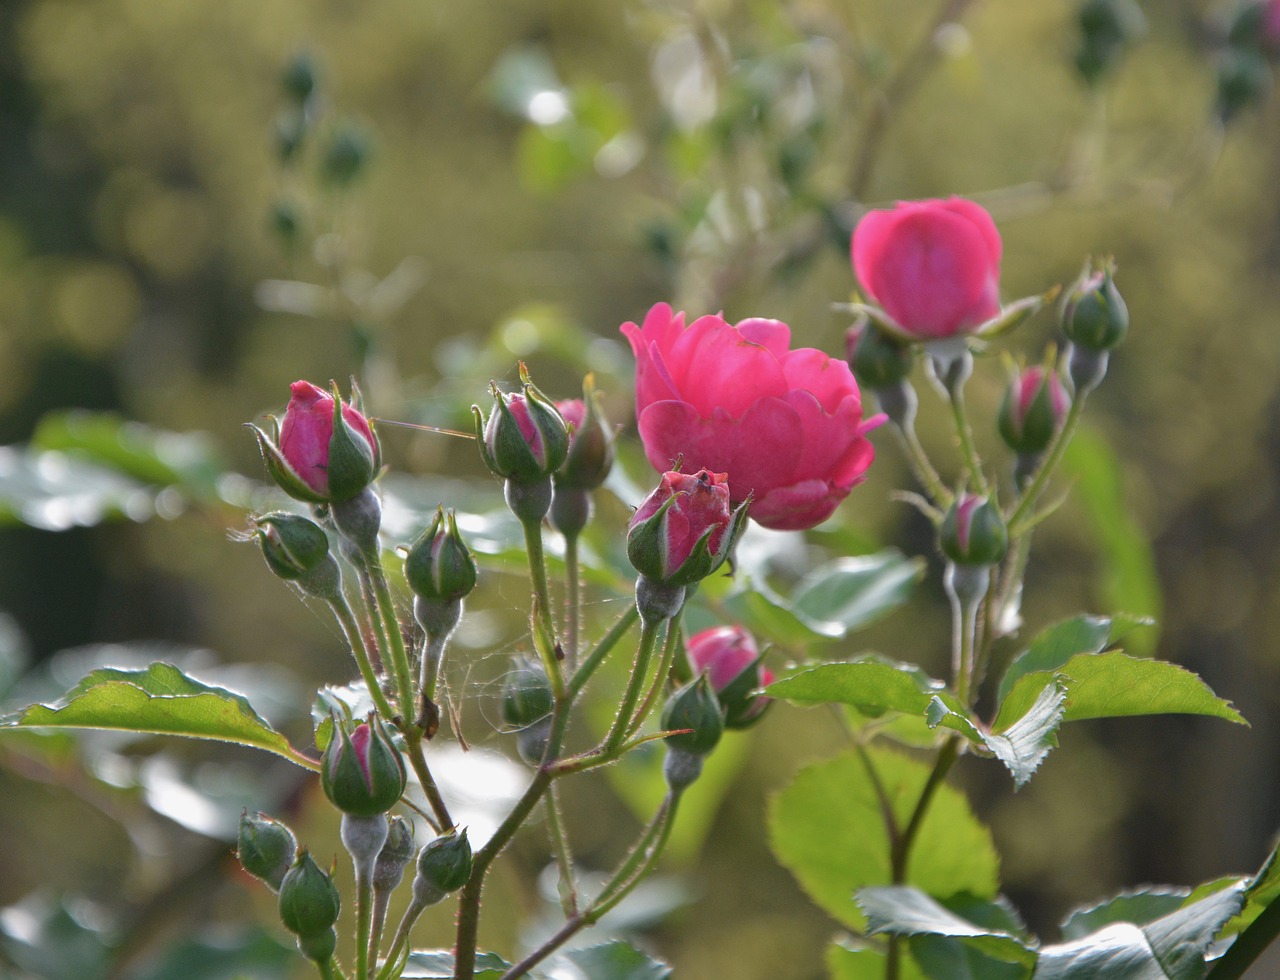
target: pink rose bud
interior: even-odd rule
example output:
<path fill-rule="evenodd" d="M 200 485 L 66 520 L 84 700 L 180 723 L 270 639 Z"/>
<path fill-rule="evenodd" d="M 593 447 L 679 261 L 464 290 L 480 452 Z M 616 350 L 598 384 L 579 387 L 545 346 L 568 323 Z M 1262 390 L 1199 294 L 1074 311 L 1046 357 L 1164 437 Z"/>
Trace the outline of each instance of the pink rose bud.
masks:
<path fill-rule="evenodd" d="M 725 728 L 736 729 L 748 727 L 762 716 L 772 699 L 752 694 L 756 690 L 773 682 L 774 674 L 761 663 L 762 658 L 750 633 L 738 626 L 720 626 L 703 631 L 690 638 L 687 649 L 695 673 L 706 673 L 725 714 Z"/>
<path fill-rule="evenodd" d="M 377 474 L 381 464 L 380 446 L 367 419 L 353 406 L 342 402 L 315 385 L 304 380 L 291 384 L 291 398 L 276 439 L 254 426 L 271 478 L 291 497 L 313 503 L 339 503 L 354 498 L 366 488 Z"/>
<path fill-rule="evenodd" d="M 681 458 L 685 467 L 727 474 L 730 499 L 735 506 L 750 499 L 749 515 L 765 527 L 783 530 L 810 529 L 829 517 L 854 486 L 862 481 L 875 453 L 865 434 L 884 418 L 864 420 L 860 392 L 847 363 L 810 348 L 790 349 L 790 327 L 777 320 L 749 319 L 732 326 L 720 316 L 703 316 L 685 328 L 683 315 L 660 303 L 650 310 L 641 327 L 629 322 L 621 327 L 636 356 L 636 408 L 639 430 L 649 462 L 661 473 Z"/>
<path fill-rule="evenodd" d="M 530 483 L 545 480 L 560 467 L 568 451 L 569 440 L 565 422 L 555 407 L 530 381 L 522 364 L 521 369 L 522 391 L 513 393 L 504 393 L 493 387 L 494 404 L 488 419 L 484 420 L 477 405 L 472 408 L 481 454 L 486 464 L 496 475 L 517 483 Z"/>
<path fill-rule="evenodd" d="M 909 339 L 927 341 L 971 333 L 1000 314 L 999 284 L 1002 244 L 998 230 L 987 211 L 969 200 L 956 198 L 899 203 L 893 210 L 873 210 L 863 217 L 854 230 L 852 241 L 852 265 L 863 288 L 883 309 L 891 326 Z"/>
<path fill-rule="evenodd" d="M 1002 561 L 1008 549 L 1008 531 L 1003 517 L 997 505 L 986 497 L 965 493 L 958 496 L 945 515 L 939 530 L 940 549 L 949 560 L 960 566 L 990 566 Z"/>
<path fill-rule="evenodd" d="M 1032 456 L 1043 452 L 1063 423 L 1070 405 L 1070 400 L 1058 372 L 1035 366 L 1018 373 L 1007 390 L 999 412 L 998 421 L 999 432 L 1007 445 L 1020 455 Z"/>
<path fill-rule="evenodd" d="M 407 777 L 403 761 L 383 723 L 376 715 L 371 715 L 369 722 L 359 724 L 349 733 L 335 718 L 332 735 L 321 760 L 321 781 L 323 790 L 333 804 L 344 813 L 359 817 L 369 817 L 387 812 L 399 801 L 405 789 Z"/>
<path fill-rule="evenodd" d="M 666 586 L 687 586 L 708 576 L 725 561 L 745 521 L 745 503 L 733 510 L 725 475 L 703 470 L 693 475 L 674 472 L 665 473 L 659 486 L 638 508 L 630 524 L 627 543 L 629 560 L 642 576 Z"/>
<path fill-rule="evenodd" d="M 591 400 L 574 399 L 555 402 L 569 429 L 569 443 L 567 457 L 554 476 L 558 486 L 593 489 L 602 485 L 611 470 L 614 458 L 614 439 L 612 429 L 603 415 L 597 394 L 588 388 L 587 397 Z"/>

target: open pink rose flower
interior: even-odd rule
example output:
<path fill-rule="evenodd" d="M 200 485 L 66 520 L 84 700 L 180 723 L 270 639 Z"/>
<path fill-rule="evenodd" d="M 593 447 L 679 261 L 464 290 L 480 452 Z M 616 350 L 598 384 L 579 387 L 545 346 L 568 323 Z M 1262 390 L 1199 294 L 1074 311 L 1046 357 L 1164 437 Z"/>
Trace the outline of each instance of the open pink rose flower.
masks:
<path fill-rule="evenodd" d="M 864 422 L 859 389 L 847 364 L 813 348 L 790 349 L 790 328 L 778 320 L 752 318 L 731 326 L 720 315 L 702 316 L 685 328 L 684 315 L 661 303 L 651 308 L 642 326 L 628 322 L 621 327 L 637 358 L 636 407 L 640 434 L 649 462 L 662 473 L 680 457 L 686 473 L 703 469 L 726 474 L 734 506 L 752 496 L 749 515 L 765 527 L 783 530 L 807 529 L 825 520 L 865 474 L 875 455 L 865 433 L 883 420 L 881 416 Z"/>
<path fill-rule="evenodd" d="M 988 212 L 974 202 L 954 197 L 944 200 L 900 202 L 891 210 L 872 210 L 858 222 L 852 237 L 852 259 L 854 270 L 864 289 L 903 331 L 919 340 L 936 340 L 970 332 L 1000 314 L 999 281 L 1002 244 L 998 230 Z"/>

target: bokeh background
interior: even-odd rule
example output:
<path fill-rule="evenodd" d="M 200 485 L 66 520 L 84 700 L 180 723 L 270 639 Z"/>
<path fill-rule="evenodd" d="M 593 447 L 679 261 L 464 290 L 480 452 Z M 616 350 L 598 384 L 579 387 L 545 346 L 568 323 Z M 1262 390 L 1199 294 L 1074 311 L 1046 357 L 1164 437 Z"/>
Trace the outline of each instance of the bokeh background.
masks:
<path fill-rule="evenodd" d="M 0 445 L 0 608 L 6 706 L 64 691 L 89 665 L 162 655 L 278 695 L 272 720 L 305 743 L 307 691 L 350 675 L 336 630 L 267 575 L 254 551 L 228 540 L 260 493 L 261 464 L 242 423 L 283 407 L 291 380 L 357 377 L 376 416 L 462 430 L 491 378 L 509 385 L 522 358 L 543 388 L 565 398 L 593 371 L 616 420 L 629 423 L 629 358 L 616 327 L 664 299 L 690 311 L 786 319 L 799 343 L 840 352 L 849 320 L 831 305 L 852 298 L 847 235 L 864 207 L 960 193 L 989 207 L 1005 239 L 1003 294 L 1009 300 L 1073 280 L 1087 256 L 1115 255 L 1134 328 L 1091 404 L 1070 500 L 1040 531 L 1024 609 L 1031 629 L 1080 610 L 1154 615 L 1139 648 L 1199 672 L 1253 727 L 1183 717 L 1075 725 L 1030 785 L 1016 795 L 998 767 L 967 759 L 956 771 L 1003 852 L 1005 889 L 1044 936 L 1072 906 L 1145 881 L 1187 884 L 1257 866 L 1280 823 L 1280 523 L 1276 522 L 1280 451 L 1280 99 L 1266 97 L 1267 65 L 1246 76 L 1256 97 L 1222 120 L 1221 77 L 1239 66 L 1222 44 L 1231 5 L 1173 0 L 1145 4 L 1145 25 L 1088 84 L 1081 74 L 1079 5 L 1008 0 L 630 0 L 587 2 L 6 0 L 0 21 Z M 239 750 L 211 753 L 169 743 L 8 739 L 0 743 L 0 900 L 9 956 L 56 936 L 83 961 L 48 960 L 45 976 L 185 976 L 169 954 L 199 939 L 204 964 L 251 941 L 263 976 L 278 975 L 279 929 L 245 941 L 246 912 L 272 912 L 229 862 L 225 812 L 274 807 L 336 850 L 331 822 L 296 776 Z M 685 977 L 817 977 L 833 925 L 769 856 L 763 801 L 801 766 L 838 748 L 838 729 L 821 715 L 779 706 L 739 747 L 737 772 L 633 925 Z M 404 480 L 403 534 L 414 534 L 436 502 L 477 510 L 498 498 L 469 445 L 448 435 L 383 426 L 388 459 Z M 474 741 L 485 751 L 512 752 L 487 725 L 495 678 L 518 642 L 522 585 L 499 570 L 483 589 L 451 684 Z M 930 555 L 928 526 L 889 493 L 910 483 L 896 445 L 882 432 L 873 475 L 844 505 L 826 544 Z M 877 649 L 945 672 L 947 616 L 933 559 L 909 606 L 823 656 Z M 534 827 L 499 874 L 485 924 L 487 942 L 508 949 L 545 909 L 532 881 L 546 860 L 542 833 Z M 570 795 L 569 822 L 602 868 L 636 824 L 617 787 L 603 781 Z M 1001 346 L 1034 362 L 1056 337 L 1052 314 L 1040 314 Z M 979 418 L 992 418 L 1005 377 L 995 357 L 981 360 L 970 397 Z M 932 391 L 921 388 L 923 437 L 945 471 L 954 453 Z M 306 63 L 318 81 L 304 105 L 288 89 Z M 999 461 L 992 424 L 978 440 Z M 429 938 L 449 943 L 444 914 Z M 92 467 L 115 460 L 116 483 Z"/>

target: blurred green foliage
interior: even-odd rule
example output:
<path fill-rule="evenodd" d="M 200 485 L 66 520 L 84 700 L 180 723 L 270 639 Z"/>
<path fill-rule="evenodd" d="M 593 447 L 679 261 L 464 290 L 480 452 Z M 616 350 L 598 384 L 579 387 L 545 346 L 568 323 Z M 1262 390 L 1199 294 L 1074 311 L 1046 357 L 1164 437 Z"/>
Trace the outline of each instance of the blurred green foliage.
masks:
<path fill-rule="evenodd" d="M 1279 336 L 1280 266 L 1280 100 L 1254 101 L 1218 128 L 1223 5 L 1195 0 L 1145 5 L 1146 33 L 1086 86 L 1077 4 L 790 0 L 661 0 L 453 3 L 12 0 L 0 6 L 0 365 L 0 441 L 63 452 L 66 469 L 51 474 L 22 448 L 0 457 L 0 509 L 11 520 L 14 480 L 83 476 L 84 450 L 105 431 L 54 409 L 108 410 L 175 436 L 164 473 L 125 431 L 110 455 L 114 496 L 71 532 L 16 525 L 0 530 L 0 603 L 36 661 L 89 642 L 155 640 L 214 649 L 224 663 L 277 663 L 311 687 L 348 677 L 337 634 L 266 575 L 257 556 L 226 541 L 253 486 L 215 480 L 219 462 L 257 478 L 261 468 L 240 423 L 284 405 L 290 380 L 358 377 L 376 416 L 460 430 L 491 377 L 509 383 L 524 358 L 545 391 L 572 396 L 592 370 L 616 420 L 628 419 L 629 363 L 615 328 L 664 298 L 689 311 L 784 318 L 800 343 L 839 351 L 847 324 L 830 306 L 853 293 L 846 241 L 861 208 L 902 198 L 964 194 L 991 208 L 1005 238 L 1004 296 L 1024 296 L 1072 279 L 1085 255 L 1116 255 L 1133 322 L 1069 465 L 1078 480 L 1062 511 L 1039 528 L 1023 614 L 1033 631 L 1072 612 L 1160 614 L 1157 653 L 1198 673 L 1256 725 L 1253 731 L 1198 722 L 1075 726 L 1027 789 L 1013 798 L 1000 771 L 960 766 L 976 810 L 993 823 L 1006 886 L 1040 932 L 1070 907 L 1140 880 L 1188 882 L 1256 865 L 1280 816 L 1273 719 L 1280 707 Z M 42 882 L 104 904 L 119 935 L 168 937 L 190 915 L 234 922 L 247 904 L 210 838 L 139 816 L 137 782 L 84 777 L 66 744 L 0 746 L 0 836 L 0 906 L 16 902 Z M 816 977 L 832 925 L 767 853 L 763 797 L 824 752 L 835 729 L 817 713 L 777 708 L 755 731 L 729 807 L 708 808 L 705 849 L 690 882 L 704 896 L 661 924 L 653 940 L 683 976 Z M 887 493 L 910 482 L 894 444 L 883 438 L 871 476 L 809 547 L 774 552 L 769 580 L 790 596 L 812 562 L 893 545 L 928 556 L 928 527 Z M 419 477 L 420 510 L 387 515 L 413 535 L 439 501 L 477 511 L 499 503 L 470 446 L 447 435 L 382 426 L 393 468 Z M 478 731 L 492 717 L 523 588 L 517 576 L 491 573 L 458 644 L 475 659 L 454 678 L 456 709 Z M 903 653 L 942 673 L 947 626 L 934 563 L 908 613 L 874 623 L 854 647 Z M 605 866 L 612 852 L 603 828 L 632 818 L 604 785 L 569 793 L 567 822 L 590 841 L 584 858 Z M 984 363 L 969 393 L 976 416 L 994 418 L 1004 378 Z M 541 900 L 514 883 L 493 905 L 513 925 Z M 950 459 L 950 437 L 922 389 L 929 452 Z M 800 612 L 838 623 L 854 614 L 810 587 Z M 1014 340 L 1032 363 L 1054 329 L 1043 313 Z M 511 858 L 530 880 L 546 859 L 536 833 Z M 158 913 L 168 891 L 194 882 L 205 898 Z M 626 503 L 650 476 L 635 465 L 613 480 Z M 748 613 L 743 596 L 709 591 L 707 608 Z M 589 544 L 616 567 L 617 547 L 603 530 Z M 189 855 L 165 876 L 149 858 L 157 853 Z M 776 659 L 802 654 L 805 640 L 781 637 Z M 56 904 L 41 922 L 85 926 Z M 312 59 L 311 87 L 299 80 L 299 52 Z M 607 501 L 602 520 L 625 520 L 625 506 Z M 997 459 L 994 424 L 979 445 Z"/>

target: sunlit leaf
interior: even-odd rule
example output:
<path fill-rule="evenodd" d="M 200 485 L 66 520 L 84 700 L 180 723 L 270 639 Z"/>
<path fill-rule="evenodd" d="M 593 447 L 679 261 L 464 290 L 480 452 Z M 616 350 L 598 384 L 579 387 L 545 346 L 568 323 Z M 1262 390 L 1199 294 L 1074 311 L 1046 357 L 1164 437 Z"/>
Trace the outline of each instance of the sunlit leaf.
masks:
<path fill-rule="evenodd" d="M 893 711 L 919 715 L 924 713 L 933 696 L 944 689 L 942 682 L 930 678 L 914 666 L 877 658 L 868 658 L 853 662 L 823 664 L 805 669 L 775 682 L 766 689 L 770 696 L 806 705 L 829 703 L 847 704 L 872 717 Z"/>
<path fill-rule="evenodd" d="M 873 770 L 899 826 L 905 826 L 929 777 L 932 768 L 896 751 L 872 746 L 860 753 L 850 752 L 800 770 L 793 782 L 772 797 L 768 815 L 770 844 L 779 861 L 791 871 L 811 898 L 840 922 L 854 929 L 862 929 L 865 918 L 852 899 L 859 888 L 890 883 L 889 843 L 880 798 L 869 769 Z M 998 859 L 988 830 L 975 818 L 962 794 L 947 784 L 939 786 L 918 834 L 907 871 L 908 882 L 932 894 L 950 895 L 963 892 L 990 899 L 997 891 Z"/>
<path fill-rule="evenodd" d="M 101 669 L 93 671 L 55 703 L 31 705 L 8 714 L 0 722 L 0 729 L 19 727 L 84 728 L 182 736 L 231 742 L 272 752 L 308 768 L 312 764 L 289 745 L 288 741 L 259 715 L 244 696 L 223 688 L 204 685 L 167 663 L 155 663 L 142 670 Z"/>
<path fill-rule="evenodd" d="M 1098 653 L 1119 642 L 1137 627 L 1151 625 L 1152 621 L 1144 617 L 1118 615 L 1113 617 L 1080 615 L 1056 623 L 1039 633 L 1025 650 L 1012 661 L 999 686 L 998 700 L 1003 701 L 1015 682 L 1023 675 L 1037 671 L 1055 671 L 1077 654 Z"/>
<path fill-rule="evenodd" d="M 1040 671 L 1025 675 L 1017 681 L 1000 707 L 996 728 L 1003 729 L 1015 718 L 1021 717 L 1040 696 L 1042 691 L 1058 677 L 1066 684 L 1068 693 L 1064 721 L 1100 718 L 1174 713 L 1211 716 L 1243 724 L 1244 720 L 1227 701 L 1217 697 L 1197 675 L 1177 665 L 1166 662 L 1132 657 L 1116 652 L 1112 653 L 1078 655 L 1070 659 L 1056 674 Z"/>

